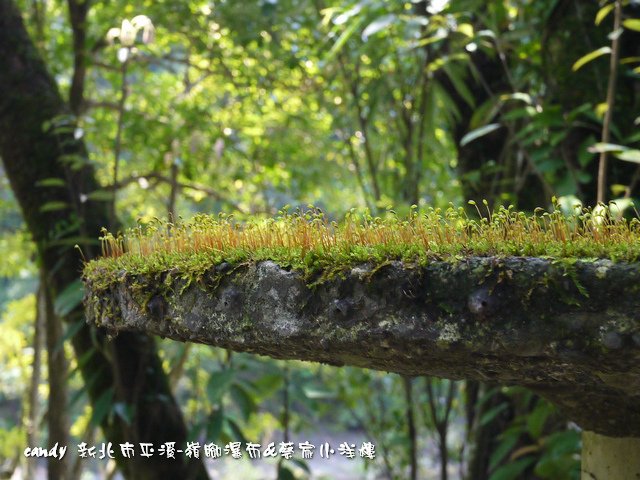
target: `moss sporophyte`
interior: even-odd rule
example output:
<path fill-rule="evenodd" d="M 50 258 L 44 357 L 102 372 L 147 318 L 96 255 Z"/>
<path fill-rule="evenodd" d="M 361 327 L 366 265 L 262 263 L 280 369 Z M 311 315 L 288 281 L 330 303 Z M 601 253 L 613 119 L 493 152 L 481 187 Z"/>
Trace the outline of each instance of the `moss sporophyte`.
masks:
<path fill-rule="evenodd" d="M 470 256 L 524 256 L 569 259 L 607 258 L 616 261 L 634 262 L 640 258 L 640 219 L 628 220 L 601 205 L 599 209 L 586 209 L 567 215 L 557 207 L 549 213 L 540 209 L 531 214 L 516 211 L 511 207 L 502 207 L 477 218 L 470 218 L 463 208 L 431 209 L 421 213 L 414 209 L 404 218 L 390 212 L 380 218 L 351 210 L 340 222 L 330 221 L 317 210 L 295 213 L 282 212 L 275 218 L 257 218 L 239 222 L 226 215 L 196 215 L 192 220 L 173 224 L 158 221 L 115 235 L 105 231 L 101 238 L 103 257 L 85 264 L 84 275 L 96 288 L 117 282 L 125 271 L 128 275 L 174 272 L 189 280 L 199 277 L 216 265 L 237 265 L 247 262 L 271 260 L 286 268 L 293 268 L 309 275 L 341 272 L 359 263 L 378 265 L 394 260 L 421 265 L 434 260 L 457 260 Z"/>

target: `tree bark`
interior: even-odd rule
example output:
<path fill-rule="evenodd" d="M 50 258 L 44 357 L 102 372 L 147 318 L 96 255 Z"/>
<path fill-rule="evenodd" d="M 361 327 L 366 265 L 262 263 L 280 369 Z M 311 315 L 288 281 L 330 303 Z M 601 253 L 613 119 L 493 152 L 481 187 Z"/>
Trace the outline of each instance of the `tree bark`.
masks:
<path fill-rule="evenodd" d="M 68 395 L 66 382 L 67 368 L 67 361 L 61 341 L 63 337 L 63 326 L 59 318 L 55 315 L 53 303 L 44 273 L 42 270 L 37 300 L 39 304 L 39 309 L 44 318 L 46 337 L 46 344 L 48 355 L 48 372 L 49 394 L 47 408 L 47 421 L 49 434 L 48 441 L 48 448 L 52 448 L 56 444 L 63 446 L 69 445 L 69 418 L 67 410 Z M 59 459 L 48 459 L 47 470 L 49 480 L 67 479 L 69 469 L 69 455 Z"/>
<path fill-rule="evenodd" d="M 53 80 L 50 76 L 26 32 L 18 9 L 11 0 L 0 0 L 0 141 L 0 152 L 8 178 L 39 252 L 46 277 L 54 298 L 78 279 L 82 264 L 74 244 L 81 244 L 85 257 L 90 258 L 96 253 L 97 238 L 101 227 L 109 221 L 105 204 L 91 200 L 90 194 L 99 189 L 92 166 L 88 163 L 84 144 L 73 137 L 73 122 Z M 108 440 L 115 445 L 126 442 L 176 443 L 185 444 L 187 433 L 181 413 L 171 393 L 152 339 L 143 334 L 127 333 L 110 342 L 102 331 L 85 326 L 71 339 L 77 356 L 89 359 L 79 365 L 92 403 L 112 391 L 114 401 L 131 406 L 133 414 L 129 422 L 116 414 L 104 416 L 101 425 Z M 163 478 L 208 478 L 202 461 L 179 456 L 174 460 L 160 457 L 124 459 L 116 454 L 119 467 L 127 478 L 139 480 Z M 81 321 L 82 311 L 79 305 L 63 315 L 67 323 Z M 51 179 L 57 179 L 54 187 Z"/>
<path fill-rule="evenodd" d="M 39 437 L 37 433 L 40 414 L 38 392 L 41 380 L 42 362 L 42 358 L 44 343 L 44 315 L 43 306 L 40 301 L 40 292 L 38 291 L 36 298 L 36 309 L 34 323 L 33 348 L 34 352 L 33 357 L 32 372 L 29 391 L 26 445 L 38 445 Z M 32 478 L 35 474 L 36 462 L 37 458 L 31 457 L 26 459 L 25 468 L 25 478 Z M 44 287 L 40 284 L 39 288 Z"/>

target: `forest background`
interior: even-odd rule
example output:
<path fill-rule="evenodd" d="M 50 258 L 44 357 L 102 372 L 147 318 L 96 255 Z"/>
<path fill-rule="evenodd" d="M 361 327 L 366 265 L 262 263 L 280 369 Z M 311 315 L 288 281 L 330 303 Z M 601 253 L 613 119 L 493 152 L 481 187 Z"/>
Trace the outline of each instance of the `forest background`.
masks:
<path fill-rule="evenodd" d="M 375 442 L 377 460 L 355 462 L 344 478 L 435 478 L 579 478 L 579 432 L 547 402 L 523 389 L 431 378 L 408 378 L 379 372 L 282 361 L 133 335 L 109 339 L 85 325 L 82 315 L 81 261 L 96 254 L 101 226 L 115 230 L 164 219 L 188 218 L 199 212 L 229 214 L 240 220 L 314 205 L 338 220 L 351 208 L 367 209 L 376 215 L 407 214 L 413 204 L 419 209 L 486 201 L 490 207 L 511 204 L 524 211 L 551 207 L 552 197 L 562 209 L 611 201 L 624 213 L 640 191 L 640 7 L 639 1 L 509 0 L 483 2 L 474 0 L 391 2 L 372 0 L 338 2 L 313 0 L 177 1 L 0 0 L 0 325 L 0 467 L 7 478 L 18 468 L 28 478 L 44 466 L 21 455 L 26 445 L 97 443 L 133 438 L 205 439 L 223 444 L 240 439 L 262 443 L 323 433 Z M 65 461 L 49 462 L 48 478 L 109 478 L 118 472 L 128 479 L 162 478 L 169 468 L 163 461 L 133 462 L 82 461 L 70 454 Z M 340 477 L 338 471 L 319 472 L 308 462 L 278 461 L 259 470 L 247 460 L 242 478 Z M 169 467 L 176 476 L 207 478 L 202 462 L 185 460 Z M 126 373 L 143 365 L 150 377 L 140 384 Z M 225 478 L 223 466 L 207 463 L 210 478 Z"/>

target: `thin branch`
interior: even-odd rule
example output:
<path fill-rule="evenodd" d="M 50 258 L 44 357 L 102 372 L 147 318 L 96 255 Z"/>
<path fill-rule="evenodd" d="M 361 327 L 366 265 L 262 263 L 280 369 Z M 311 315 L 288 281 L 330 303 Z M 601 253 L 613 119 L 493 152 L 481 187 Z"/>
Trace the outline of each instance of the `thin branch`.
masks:
<path fill-rule="evenodd" d="M 180 355 L 174 365 L 171 369 L 168 375 L 170 385 L 172 390 L 175 392 L 178 382 L 182 376 L 191 349 L 194 344 L 192 343 L 185 343 L 182 350 Z"/>
<path fill-rule="evenodd" d="M 127 70 L 131 49 L 127 47 L 127 57 L 122 63 L 120 71 L 121 75 L 121 83 L 120 96 L 118 106 L 118 110 L 117 129 L 114 144 L 114 155 L 113 178 L 112 182 L 115 186 L 118 182 L 119 167 L 122 145 L 122 135 L 124 124 L 124 114 L 128 88 L 127 79 Z M 116 192 L 114 190 L 109 212 L 110 218 L 110 228 L 115 224 L 116 210 Z"/>
<path fill-rule="evenodd" d="M 237 203 L 224 196 L 218 191 L 203 184 L 182 182 L 178 181 L 176 184 L 179 189 L 188 189 L 198 191 L 204 193 L 208 196 L 222 202 L 227 203 L 242 213 L 248 213 L 245 208 L 242 207 Z M 150 172 L 140 175 L 131 175 L 106 188 L 117 190 L 123 188 L 132 183 L 137 182 L 142 179 L 153 179 L 159 182 L 171 185 L 173 182 L 171 178 L 157 172 Z"/>
<path fill-rule="evenodd" d="M 619 59 L 619 40 L 621 32 L 622 5 L 621 0 L 616 0 L 614 12 L 614 26 L 612 34 L 612 38 L 610 64 L 606 103 L 607 107 L 603 122 L 601 143 L 610 143 L 610 131 L 612 120 L 615 97 L 617 71 Z M 598 170 L 597 189 L 597 202 L 606 202 L 607 192 L 607 173 L 608 155 L 606 151 L 600 153 Z"/>
<path fill-rule="evenodd" d="M 177 196 L 179 188 L 178 183 L 178 178 L 179 168 L 175 158 L 174 158 L 171 164 L 170 171 L 169 186 L 170 184 L 170 193 L 168 203 L 167 205 L 168 221 L 171 222 L 175 221 L 176 217 L 176 208 Z"/>
<path fill-rule="evenodd" d="M 630 198 L 635 188 L 640 180 L 640 166 L 638 166 L 635 171 L 628 186 L 626 187 L 625 191 L 624 198 Z"/>
<path fill-rule="evenodd" d="M 413 391 L 413 382 L 411 377 L 406 376 L 402 376 L 403 385 L 405 394 L 405 414 L 407 419 L 409 442 L 410 470 L 410 480 L 417 480 L 418 476 L 417 451 L 417 434 L 415 422 Z"/>
<path fill-rule="evenodd" d="M 379 185 L 377 167 L 371 147 L 368 132 L 368 119 L 360 103 L 359 80 L 358 63 L 354 70 L 355 72 L 354 80 L 348 73 L 342 55 L 339 55 L 339 65 L 343 73 L 344 77 L 349 83 L 350 92 L 353 98 L 357 113 L 357 117 L 363 138 L 365 154 L 365 158 L 367 163 L 371 179 L 374 197 L 377 203 L 381 197 L 381 190 Z"/>
<path fill-rule="evenodd" d="M 82 107 L 87 66 L 86 55 L 86 20 L 90 5 L 90 1 L 67 0 L 70 23 L 72 28 L 73 40 L 73 45 L 74 65 L 71 85 L 69 93 L 69 102 L 71 110 L 77 117 L 80 113 Z"/>
<path fill-rule="evenodd" d="M 420 117 L 420 119 L 418 127 L 416 151 L 417 156 L 416 160 L 418 168 L 416 169 L 415 176 L 415 196 L 418 201 L 419 198 L 419 190 L 422 174 L 422 170 L 424 162 L 424 145 L 426 125 L 426 118 L 428 94 L 429 76 L 425 73 L 429 62 L 426 55 L 421 71 L 419 81 L 421 95 L 418 110 Z"/>
<path fill-rule="evenodd" d="M 370 205 L 369 198 L 368 200 L 369 195 L 366 189 L 363 176 L 362 169 L 361 165 L 356 152 L 354 148 L 350 138 L 345 138 L 345 144 L 346 144 L 353 164 L 356 172 L 356 178 L 360 187 L 362 191 L 365 202 L 370 211 L 373 211 L 372 205 Z"/>
<path fill-rule="evenodd" d="M 103 101 L 85 100 L 83 106 L 83 110 L 88 110 L 96 108 L 102 108 L 117 111 L 119 110 L 119 106 L 117 102 Z"/>
<path fill-rule="evenodd" d="M 48 365 L 49 393 L 47 415 L 49 436 L 48 443 L 52 446 L 56 441 L 61 445 L 67 445 L 69 441 L 68 394 L 66 378 L 68 365 L 63 346 L 61 341 L 64 334 L 61 318 L 55 314 L 52 296 L 45 271 L 41 268 L 40 277 L 40 285 L 37 297 L 37 301 L 41 304 L 39 308 L 44 317 L 45 327 L 46 346 L 48 354 L 47 365 Z M 48 463 L 48 479 L 66 478 L 69 470 L 69 459 L 60 459 Z"/>
<path fill-rule="evenodd" d="M 37 427 L 39 416 L 38 390 L 41 380 L 44 334 L 45 313 L 43 310 L 43 304 L 38 294 L 38 300 L 36 303 L 36 310 L 33 340 L 33 353 L 32 373 L 30 383 L 28 399 L 27 436 L 27 445 L 37 445 L 39 441 Z M 36 464 L 34 458 L 27 458 L 26 463 L 26 478 L 34 478 Z M 44 288 L 41 284 L 40 289 Z"/>
<path fill-rule="evenodd" d="M 117 67 L 107 63 L 101 62 L 93 59 L 92 64 L 94 66 L 108 71 L 115 72 L 119 72 L 120 70 L 121 69 Z"/>

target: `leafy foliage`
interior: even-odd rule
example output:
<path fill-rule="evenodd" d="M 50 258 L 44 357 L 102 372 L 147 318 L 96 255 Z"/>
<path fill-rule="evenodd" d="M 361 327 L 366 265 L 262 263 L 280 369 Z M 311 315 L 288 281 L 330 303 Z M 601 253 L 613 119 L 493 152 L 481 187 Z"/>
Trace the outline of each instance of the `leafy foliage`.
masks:
<path fill-rule="evenodd" d="M 88 264 L 85 274 L 108 282 L 119 268 L 160 271 L 180 263 L 196 274 L 214 262 L 271 259 L 309 271 L 338 268 L 360 261 L 416 260 L 473 253 L 604 257 L 636 261 L 638 254 L 637 221 L 628 220 L 640 181 L 637 84 L 639 72 L 638 9 L 634 2 L 622 2 L 621 31 L 611 32 L 617 3 L 478 1 L 385 2 L 381 0 L 306 2 L 296 0 L 147 2 L 91 2 L 83 44 L 75 45 L 66 2 L 19 1 L 25 23 L 65 95 L 74 82 L 74 55 L 84 54 L 83 98 L 79 110 L 34 129 L 65 129 L 84 140 L 103 189 L 81 195 L 110 204 L 129 232 L 104 236 L 107 253 L 117 256 Z M 407 410 L 401 379 L 376 373 L 280 363 L 194 347 L 193 352 L 165 341 L 159 343 L 166 369 L 175 372 L 175 394 L 183 400 L 194 438 L 223 439 L 269 435 L 327 422 L 366 429 L 381 447 L 381 461 L 374 467 L 388 477 L 407 478 L 410 463 Z M 2 405 L 27 398 L 38 262 L 5 177 L 0 170 L 0 317 L 4 334 L 0 352 L 6 367 L 0 380 Z M 491 478 L 569 478 L 576 475 L 577 434 L 571 430 L 554 431 L 544 423 L 553 415 L 547 404 L 540 403 L 516 416 L 491 455 Z M 77 367 L 91 356 L 75 359 L 69 378 L 74 439 L 88 438 L 100 416 L 130 416 L 130 406 L 105 399 L 89 409 L 84 393 L 92 379 L 80 379 Z M 601 141 L 612 47 L 609 34 L 620 36 L 620 49 L 609 141 Z M 611 155 L 607 195 L 617 206 L 582 210 L 582 205 L 595 205 L 598 156 Z M 489 199 L 477 220 L 460 210 L 446 208 L 472 196 Z M 79 283 L 55 298 L 58 315 L 70 311 L 80 299 Z M 26 429 L 16 413 L 14 425 L 0 425 L 5 445 L 14 445 Z M 310 212 L 274 217 L 284 205 L 303 206 L 311 203 L 322 208 L 325 218 Z M 424 411 L 418 442 L 424 445 L 435 426 Z M 62 189 L 66 179 L 50 178 L 33 188 Z M 461 423 L 462 388 L 456 388 L 454 426 Z M 188 223 L 177 219 L 220 211 L 233 212 L 234 218 L 200 216 Z M 67 202 L 48 202 L 39 207 L 54 214 L 68 208 Z M 75 154 L 59 159 L 72 169 L 88 160 Z M 274 466 L 274 477 L 290 478 L 293 464 Z M 503 415 L 505 406 L 482 417 L 486 425 Z M 532 208 L 547 206 L 553 195 L 559 199 L 547 214 Z M 531 209 L 528 213 L 492 207 L 499 204 Z M 451 442 L 455 462 L 467 462 Z M 427 395 L 421 388 L 417 401 L 427 404 Z M 335 224 L 352 207 L 358 210 Z M 291 407 L 288 424 L 281 413 Z M 155 218 L 169 218 L 170 227 Z"/>

